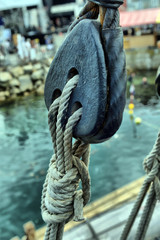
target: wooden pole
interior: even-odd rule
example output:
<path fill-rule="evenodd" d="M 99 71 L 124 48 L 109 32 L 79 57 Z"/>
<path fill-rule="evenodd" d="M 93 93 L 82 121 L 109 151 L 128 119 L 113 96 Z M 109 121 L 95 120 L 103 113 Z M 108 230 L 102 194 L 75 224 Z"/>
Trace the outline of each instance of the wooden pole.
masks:
<path fill-rule="evenodd" d="M 36 236 L 35 227 L 34 223 L 31 221 L 28 222 L 23 225 L 24 231 L 27 237 L 27 239 L 25 240 L 36 240 Z"/>

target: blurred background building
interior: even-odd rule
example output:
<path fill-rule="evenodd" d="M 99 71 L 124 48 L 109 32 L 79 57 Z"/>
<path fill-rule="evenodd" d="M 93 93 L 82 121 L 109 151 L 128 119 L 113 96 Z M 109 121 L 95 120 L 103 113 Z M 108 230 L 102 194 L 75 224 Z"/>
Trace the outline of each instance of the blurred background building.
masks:
<path fill-rule="evenodd" d="M 60 0 L 62 1 L 54 0 L 16 0 L 18 1 L 10 0 L 1 0 L 0 9 L 0 43 L 1 51 L 3 47 L 3 52 L 6 52 L 6 46 L 10 52 L 14 52 L 17 47 L 17 35 L 20 34 L 26 39 L 30 39 L 32 45 L 34 45 L 33 39 L 42 45 L 46 44 L 52 40 L 52 33 L 66 32 L 68 27 L 71 22 L 78 14 L 85 1 L 81 0 Z"/>
<path fill-rule="evenodd" d="M 149 8 L 153 8 L 160 7 L 160 0 L 127 0 L 127 9 L 130 10 L 137 10 Z"/>
<path fill-rule="evenodd" d="M 124 36 L 124 45 L 125 49 L 138 48 L 143 48 L 147 47 L 152 48 L 150 47 L 160 48 L 160 0 L 154 0 L 156 1 L 151 0 L 147 1 L 139 0 L 125 0 L 124 5 L 121 7 L 120 12 L 121 10 L 120 19 L 120 24 L 123 28 Z"/>
<path fill-rule="evenodd" d="M 13 0 L 1 0 L 0 11 L 0 47 L 5 53 L 6 46 L 10 53 L 16 51 L 17 47 L 17 35 L 21 34 L 25 40 L 29 39 L 32 47 L 36 45 L 34 40 L 41 45 L 49 44 L 53 42 L 53 34 L 62 33 L 66 32 L 69 25 L 78 14 L 87 0 Z M 125 48 L 146 47 L 156 47 L 160 48 L 160 0 L 150 0 L 146 1 L 142 0 L 125 0 L 123 5 L 120 8 L 120 23 L 123 28 L 125 38 L 124 39 L 124 44 Z"/>

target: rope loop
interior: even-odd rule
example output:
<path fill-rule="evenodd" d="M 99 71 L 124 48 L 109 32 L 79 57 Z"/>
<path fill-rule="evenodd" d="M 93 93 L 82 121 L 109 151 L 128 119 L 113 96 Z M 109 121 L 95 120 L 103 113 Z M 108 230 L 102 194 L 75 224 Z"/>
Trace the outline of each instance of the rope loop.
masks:
<path fill-rule="evenodd" d="M 43 206 L 45 207 L 45 211 L 43 212 L 42 216 L 45 222 L 49 224 L 55 222 L 55 223 L 66 222 L 69 220 L 72 215 L 74 211 L 73 206 L 74 197 L 76 193 L 79 180 L 78 173 L 78 172 L 75 166 L 66 173 L 67 174 L 62 174 L 57 171 L 56 167 L 55 158 L 55 154 L 51 160 L 52 163 L 49 168 L 48 175 L 48 181 L 46 185 L 46 195 L 44 199 Z"/>
<path fill-rule="evenodd" d="M 64 224 L 74 218 L 75 221 L 79 221 L 83 220 L 83 206 L 86 205 L 90 198 L 90 178 L 88 169 L 90 150 L 90 145 L 78 140 L 76 140 L 73 145 L 72 135 L 74 127 L 80 119 L 82 112 L 82 108 L 77 109 L 69 118 L 64 120 L 68 107 L 70 96 L 77 84 L 79 77 L 75 76 L 67 82 L 60 97 L 54 100 L 49 110 L 48 117 L 48 121 L 54 148 L 54 154 L 51 158 L 47 175 L 43 186 L 41 207 L 43 220 L 47 223 L 47 228 L 45 236 L 45 240 L 61 240 Z M 82 190 L 78 190 L 80 179 L 82 183 Z"/>
<path fill-rule="evenodd" d="M 90 188 L 90 179 L 87 167 L 83 161 L 79 161 L 79 158 L 75 157 L 74 159 L 73 157 L 73 163 L 77 170 L 78 170 L 82 184 L 83 193 L 84 205 L 86 205 L 90 198 L 90 191 L 88 191 Z"/>
<path fill-rule="evenodd" d="M 73 167 L 66 172 L 65 174 L 61 174 L 57 169 L 56 164 L 55 153 L 51 160 L 51 161 L 45 183 L 43 187 L 42 204 L 42 216 L 45 222 L 49 224 L 54 222 L 57 223 L 63 222 L 67 223 L 76 211 L 75 221 L 80 221 L 85 218 L 83 218 L 83 206 L 89 201 L 90 197 L 90 179 L 87 167 L 83 161 L 79 158 L 73 155 L 72 154 Z M 78 207 L 79 210 L 77 212 L 77 199 L 79 199 L 78 201 L 82 202 L 83 204 L 80 203 L 81 207 Z M 82 190 L 77 190 L 79 185 L 80 179 L 82 182 Z"/>
<path fill-rule="evenodd" d="M 51 160 L 48 172 L 45 183 L 43 187 L 42 204 L 42 216 L 44 221 L 49 224 L 54 222 L 55 223 L 68 222 L 74 214 L 74 221 L 79 221 L 83 220 L 83 206 L 89 201 L 90 197 L 90 178 L 88 172 L 87 167 L 84 162 L 77 157 L 73 155 L 73 158 L 72 158 L 74 166 L 70 169 L 64 174 L 62 174 L 56 169 L 56 164 L 55 153 L 51 159 Z M 82 190 L 78 190 L 77 191 L 80 179 L 82 180 Z"/>

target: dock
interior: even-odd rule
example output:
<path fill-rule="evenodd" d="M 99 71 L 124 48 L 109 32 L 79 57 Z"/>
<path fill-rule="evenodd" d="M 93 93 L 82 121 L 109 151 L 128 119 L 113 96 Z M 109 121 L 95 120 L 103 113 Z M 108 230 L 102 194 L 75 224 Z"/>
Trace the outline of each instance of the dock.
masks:
<path fill-rule="evenodd" d="M 137 195 L 138 194 L 144 180 L 144 177 L 139 179 L 120 188 L 89 204 L 84 208 L 84 214 L 85 220 L 81 222 L 76 222 L 72 221 L 66 224 L 64 233 L 63 240 L 72 240 L 70 239 L 79 240 L 118 240 L 130 213 Z M 160 203 L 157 203 L 147 234 L 145 240 L 151 240 L 160 239 L 160 226 L 159 222 L 160 218 Z M 28 238 L 23 237 L 22 240 L 43 240 L 44 235 L 46 227 L 45 226 L 39 229 L 35 230 L 33 222 L 29 222 L 24 225 L 24 230 Z M 128 240 L 134 239 L 138 223 L 143 210 L 144 204 L 143 203 L 136 221 L 128 238 Z M 11 240 L 16 240 L 21 239 L 16 237 Z"/>

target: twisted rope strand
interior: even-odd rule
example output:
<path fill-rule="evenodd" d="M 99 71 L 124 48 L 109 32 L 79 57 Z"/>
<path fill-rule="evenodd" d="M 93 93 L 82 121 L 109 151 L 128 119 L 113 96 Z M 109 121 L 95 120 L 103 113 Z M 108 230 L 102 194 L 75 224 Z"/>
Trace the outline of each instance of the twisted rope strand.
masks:
<path fill-rule="evenodd" d="M 69 102 L 70 96 L 78 81 L 78 75 L 69 80 L 65 86 L 61 96 L 54 101 L 49 110 L 48 117 L 48 121 L 55 152 L 50 161 L 48 172 L 43 186 L 41 207 L 42 209 L 42 216 L 47 225 L 45 236 L 44 240 L 61 240 L 63 235 L 64 224 L 74 217 L 74 220 L 78 221 L 83 219 L 83 205 L 86 204 L 90 196 L 90 179 L 87 168 L 89 160 L 85 158 L 89 158 L 89 145 L 84 144 L 79 140 L 76 141 L 72 147 L 72 133 L 74 127 L 80 119 L 82 112 L 82 108 L 79 109 L 70 116 L 68 120 L 64 118 L 66 114 Z M 82 181 L 82 190 L 77 190 L 80 178 Z M 78 156 L 73 155 L 78 153 Z"/>
<path fill-rule="evenodd" d="M 158 137 L 151 151 L 148 156 L 144 159 L 144 161 L 143 165 L 146 172 L 149 172 L 151 170 L 153 163 L 153 159 L 156 157 L 160 156 L 160 134 L 159 132 Z"/>
<path fill-rule="evenodd" d="M 83 146 L 83 147 L 85 151 L 82 155 L 82 160 L 87 167 L 88 167 L 90 158 L 89 159 L 90 153 L 90 145 L 88 144 L 84 145 Z"/>
<path fill-rule="evenodd" d="M 56 126 L 56 139 L 57 153 L 56 160 L 57 164 L 57 168 L 59 172 L 64 173 L 65 171 L 64 161 L 63 160 L 64 154 L 63 137 L 64 137 L 62 124 L 61 123 L 63 118 L 64 118 L 66 111 L 68 107 L 70 96 L 73 90 L 76 86 L 78 82 L 79 77 L 80 76 L 76 75 L 66 83 L 65 87 L 63 90 L 60 100 L 59 106 L 57 119 Z"/>
<path fill-rule="evenodd" d="M 57 157 L 57 153 L 56 140 L 55 142 L 56 136 L 56 126 L 57 116 L 59 104 L 60 98 L 59 96 L 56 100 L 55 98 L 55 100 L 50 107 L 48 114 L 48 122 L 49 128 L 51 135 L 52 140 L 55 154 Z"/>
<path fill-rule="evenodd" d="M 114 9 L 111 8 L 107 9 L 104 19 L 103 24 L 103 29 L 107 28 L 111 28 L 114 29 L 119 26 L 119 11 L 118 9 Z"/>
<path fill-rule="evenodd" d="M 75 165 L 77 169 L 78 169 L 82 183 L 83 194 L 84 206 L 86 205 L 90 198 L 90 191 L 87 190 L 90 189 L 90 184 L 91 186 L 90 179 L 90 178 L 87 167 L 86 166 L 83 162 L 78 160 L 78 158 L 74 158 L 73 161 L 74 159 L 74 167 Z"/>
<path fill-rule="evenodd" d="M 147 198 L 147 201 L 144 207 L 143 213 L 141 217 L 141 219 L 139 223 L 135 238 L 135 239 L 139 240 L 137 239 L 143 240 L 145 237 L 150 221 L 156 204 L 156 199 L 155 195 L 154 186 L 152 185 L 150 192 Z"/>
<path fill-rule="evenodd" d="M 126 240 L 133 224 L 140 208 L 143 201 L 151 184 L 152 184 L 149 195 L 148 196 L 140 222 L 138 226 L 138 227 L 135 240 L 142 240 L 144 239 L 155 207 L 158 198 L 160 201 L 160 160 L 159 162 L 160 154 L 160 133 L 159 133 L 156 141 L 151 151 L 148 156 L 144 159 L 144 168 L 148 175 L 145 179 L 141 189 L 138 195 L 133 208 L 130 214 L 124 229 L 121 236 L 120 240 Z"/>
<path fill-rule="evenodd" d="M 121 235 L 120 240 L 126 240 L 133 225 L 139 210 L 141 206 L 145 196 L 148 190 L 150 185 L 146 179 L 145 180 L 142 186 L 141 190 L 138 195 L 135 202 L 134 207 L 133 207 L 131 212 L 127 220 L 127 222 L 124 229 L 123 230 L 122 234 Z"/>
<path fill-rule="evenodd" d="M 82 108 L 78 109 L 69 119 L 67 125 L 66 123 L 66 128 L 64 134 L 64 154 L 65 166 L 65 170 L 66 172 L 70 169 L 72 168 L 72 152 L 69 150 L 72 149 L 72 132 L 73 128 L 80 118 L 82 114 Z"/>

